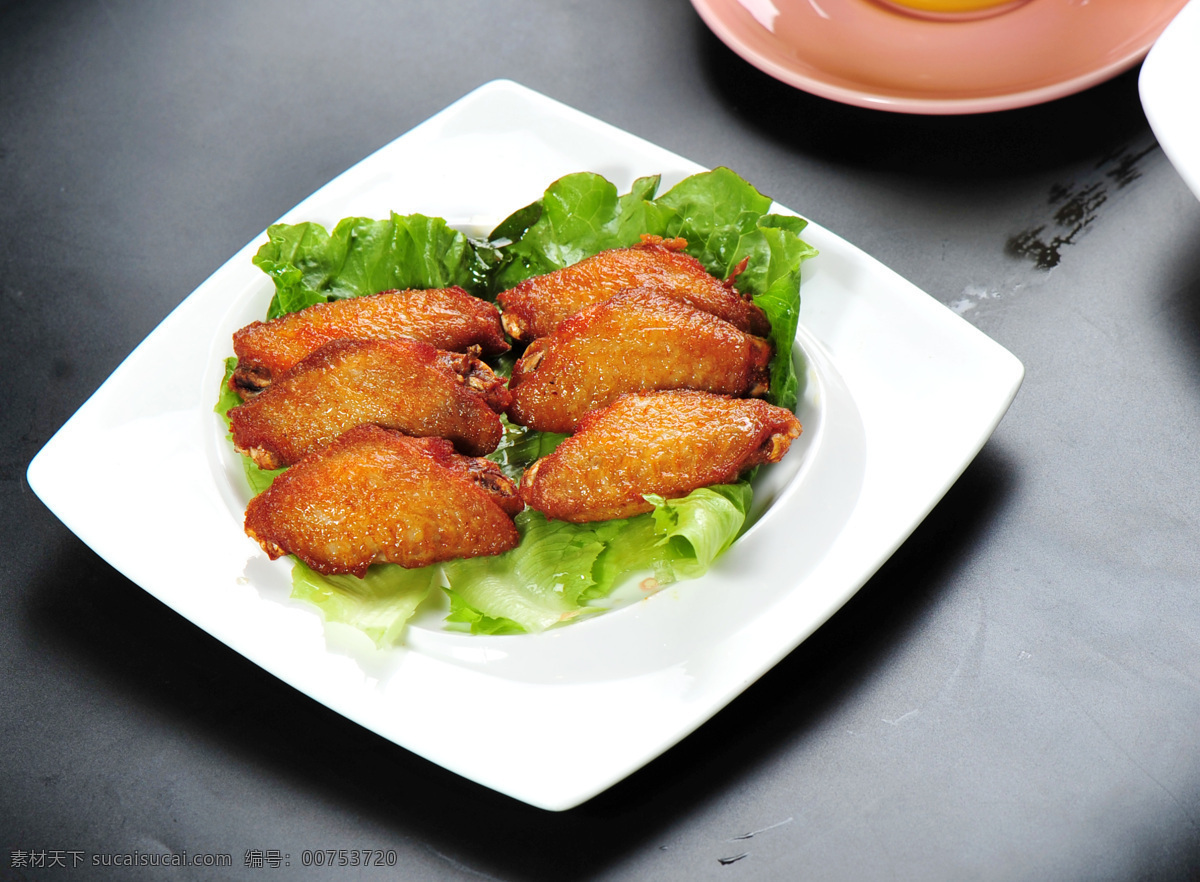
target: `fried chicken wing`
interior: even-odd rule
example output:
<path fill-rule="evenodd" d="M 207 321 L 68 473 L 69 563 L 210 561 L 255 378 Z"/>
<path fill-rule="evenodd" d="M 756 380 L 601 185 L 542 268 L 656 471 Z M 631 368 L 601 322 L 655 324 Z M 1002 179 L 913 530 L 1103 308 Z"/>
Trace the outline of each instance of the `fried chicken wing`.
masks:
<path fill-rule="evenodd" d="M 509 386 L 513 399 L 507 415 L 516 422 L 539 430 L 570 433 L 585 412 L 609 404 L 625 392 L 685 388 L 739 396 L 766 394 L 772 346 L 764 339 L 746 334 L 726 322 L 677 299 L 655 292 L 632 288 L 564 320 L 552 335 L 533 341 L 513 368 Z"/>
<path fill-rule="evenodd" d="M 739 399 L 690 390 L 625 394 L 612 405 L 584 416 L 577 433 L 561 442 L 554 452 L 533 464 L 521 478 L 520 493 L 525 503 L 550 517 L 577 523 L 627 517 L 652 509 L 642 497 L 654 493 L 668 499 L 680 498 L 700 487 L 730 482 L 755 465 L 778 462 L 801 431 L 801 424 L 791 412 L 758 399 Z"/>
<path fill-rule="evenodd" d="M 229 384 L 244 397 L 254 395 L 319 347 L 339 338 L 372 339 L 413 338 L 444 350 L 465 352 L 476 345 L 485 356 L 508 351 L 496 306 L 457 287 L 441 289 L 391 291 L 322 303 L 264 322 L 255 322 L 234 333 L 233 346 L 239 362 Z"/>
<path fill-rule="evenodd" d="M 632 247 L 607 250 L 563 269 L 529 279 L 498 295 L 505 330 L 516 340 L 529 341 L 552 333 L 561 321 L 585 308 L 630 288 L 644 288 L 674 297 L 721 318 L 743 331 L 758 336 L 767 336 L 771 329 L 765 313 L 748 298 L 737 292 L 732 285 L 736 274 L 724 283 L 709 274 L 700 262 L 683 251 L 687 240 L 643 235 L 641 244 Z"/>
<path fill-rule="evenodd" d="M 337 436 L 359 424 L 372 423 L 416 436 L 434 436 L 448 439 L 461 451 L 476 456 L 492 452 L 500 442 L 504 431 L 499 416 L 511 400 L 502 380 L 485 363 L 470 355 L 439 350 L 427 343 L 405 340 L 337 340 L 322 346 L 253 398 L 228 411 L 235 448 L 266 469 L 280 468 L 333 441 Z"/>
<path fill-rule="evenodd" d="M 515 546 L 520 538 L 511 517 L 523 507 L 513 485 L 491 461 L 457 455 L 448 441 L 435 438 L 413 438 L 375 426 L 363 425 L 350 430 L 327 447 L 298 461 L 248 504 L 244 529 L 273 559 L 291 553 L 318 572 L 328 575 L 351 573 L 362 578 L 372 562 L 387 561 L 411 568 L 456 558 L 498 554 Z"/>

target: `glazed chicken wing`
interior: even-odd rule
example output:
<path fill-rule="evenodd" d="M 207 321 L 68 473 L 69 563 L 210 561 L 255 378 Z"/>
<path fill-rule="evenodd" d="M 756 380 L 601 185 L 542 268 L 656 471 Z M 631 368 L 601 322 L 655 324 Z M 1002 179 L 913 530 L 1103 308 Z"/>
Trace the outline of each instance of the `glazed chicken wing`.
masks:
<path fill-rule="evenodd" d="M 526 469 L 519 490 L 525 503 L 551 517 L 576 523 L 626 517 L 652 510 L 642 497 L 654 493 L 668 499 L 680 498 L 700 487 L 730 482 L 755 465 L 778 462 L 802 429 L 792 412 L 757 399 L 740 399 L 686 390 L 627 394 L 608 407 L 586 415 L 576 434 L 562 441 L 555 451 Z"/>
<path fill-rule="evenodd" d="M 771 330 L 765 312 L 733 288 L 733 277 L 724 283 L 709 274 L 700 262 L 683 251 L 687 240 L 643 236 L 641 245 L 605 251 L 565 268 L 527 280 L 498 295 L 505 330 L 516 340 L 527 341 L 551 334 L 562 320 L 593 304 L 607 299 L 625 289 L 641 287 L 683 300 L 732 324 L 741 331 L 765 337 Z"/>
<path fill-rule="evenodd" d="M 465 352 L 476 345 L 484 355 L 500 354 L 508 349 L 496 307 L 458 287 L 439 289 L 391 291 L 322 303 L 264 322 L 254 322 L 234 334 L 233 346 L 239 362 L 229 384 L 245 398 L 257 393 L 316 349 L 337 338 L 392 339 L 403 337 L 422 341 L 444 350 Z"/>
<path fill-rule="evenodd" d="M 410 437 L 375 426 L 364 425 L 347 432 L 328 447 L 306 457 L 278 476 L 269 488 L 250 502 L 245 516 L 245 531 L 273 558 L 292 553 L 315 571 L 328 575 L 351 573 L 362 578 L 372 562 L 386 561 L 414 568 L 449 559 L 497 554 L 514 547 L 520 540 L 511 516 L 523 507 L 512 484 L 491 461 L 460 456 L 445 439 Z"/>
<path fill-rule="evenodd" d="M 501 378 L 496 377 L 487 365 L 470 355 L 439 350 L 428 344 L 406 340 L 337 340 L 322 346 L 256 396 L 228 411 L 235 448 L 266 469 L 280 468 L 333 441 L 339 435 L 361 423 L 372 423 L 416 436 L 434 436 L 448 439 L 460 450 L 476 457 L 495 450 L 504 432 L 499 416 L 511 399 Z"/>
<path fill-rule="evenodd" d="M 533 341 L 515 365 L 508 385 L 513 397 L 508 413 L 511 420 L 538 430 L 571 433 L 585 412 L 609 404 L 625 392 L 685 388 L 739 396 L 766 394 L 772 347 L 765 339 L 745 334 L 726 322 L 670 296 L 634 288 L 588 308 L 561 323 L 552 335 Z"/>

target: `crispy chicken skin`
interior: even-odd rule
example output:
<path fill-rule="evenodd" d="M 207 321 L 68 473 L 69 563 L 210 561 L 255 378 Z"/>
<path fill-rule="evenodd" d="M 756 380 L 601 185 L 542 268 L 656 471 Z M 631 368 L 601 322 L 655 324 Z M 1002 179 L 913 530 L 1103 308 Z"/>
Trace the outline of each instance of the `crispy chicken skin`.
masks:
<path fill-rule="evenodd" d="M 641 289 L 631 289 L 590 307 L 562 322 L 552 335 L 533 341 L 513 368 L 509 386 L 513 399 L 507 413 L 513 421 L 543 431 L 571 433 L 585 412 L 607 405 L 625 392 L 685 388 L 739 396 L 766 394 L 771 347 L 767 340 L 744 333 L 722 320 L 673 297 Z"/>
<path fill-rule="evenodd" d="M 323 303 L 264 322 L 254 322 L 233 334 L 233 347 L 239 362 L 229 384 L 245 398 L 257 393 L 312 352 L 329 341 L 341 338 L 378 339 L 413 338 L 444 350 L 465 352 L 476 345 L 485 356 L 508 351 L 496 306 L 457 287 L 441 289 L 392 291 Z"/>
<path fill-rule="evenodd" d="M 371 563 L 385 560 L 411 569 L 450 559 L 497 554 L 514 547 L 520 539 L 511 516 L 523 507 L 513 485 L 491 461 L 460 456 L 443 438 L 413 438 L 375 426 L 359 425 L 325 448 L 307 456 L 277 477 L 269 488 L 249 502 L 244 529 L 273 559 L 291 553 L 322 575 L 350 574 L 363 577 Z"/>
<path fill-rule="evenodd" d="M 498 295 L 505 330 L 516 340 L 529 341 L 552 333 L 561 321 L 592 304 L 605 300 L 625 289 L 637 287 L 651 289 L 688 302 L 697 308 L 718 316 L 743 331 L 758 336 L 768 336 L 770 328 L 765 313 L 748 298 L 741 295 L 733 287 L 734 276 L 724 283 L 709 274 L 698 260 L 683 252 L 687 240 L 646 235 L 640 244 L 629 248 L 607 250 L 563 269 L 529 279 Z"/>
<path fill-rule="evenodd" d="M 336 340 L 321 347 L 279 378 L 264 391 L 228 412 L 235 449 L 251 457 L 261 468 L 274 469 L 291 464 L 359 424 L 372 423 L 414 435 L 448 438 L 460 451 L 477 457 L 495 450 L 504 433 L 499 416 L 511 400 L 502 380 L 485 363 L 470 355 L 439 350 L 429 344 L 408 340 Z"/>
<path fill-rule="evenodd" d="M 578 433 L 562 441 L 553 453 L 534 463 L 523 475 L 519 491 L 525 503 L 549 517 L 578 523 L 627 517 L 653 509 L 642 497 L 654 493 L 668 499 L 679 498 L 700 487 L 730 482 L 755 465 L 778 462 L 801 431 L 801 424 L 791 412 L 758 399 L 739 399 L 690 390 L 625 394 L 609 407 L 590 413 L 581 421 Z"/>

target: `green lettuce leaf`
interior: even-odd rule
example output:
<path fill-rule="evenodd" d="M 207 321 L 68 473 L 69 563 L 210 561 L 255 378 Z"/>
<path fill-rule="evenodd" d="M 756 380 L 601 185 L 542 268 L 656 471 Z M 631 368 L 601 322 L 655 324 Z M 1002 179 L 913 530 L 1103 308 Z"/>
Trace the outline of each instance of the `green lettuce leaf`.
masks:
<path fill-rule="evenodd" d="M 575 617 L 582 611 L 581 596 L 596 584 L 592 574 L 598 556 L 607 548 L 596 530 L 547 519 L 538 512 L 528 509 L 517 515 L 515 521 L 522 540 L 517 547 L 501 555 L 455 560 L 442 565 L 452 599 L 488 618 L 509 620 L 526 631 L 537 632 Z"/>
<path fill-rule="evenodd" d="M 745 269 L 735 278 L 738 290 L 750 294 L 770 319 L 776 355 L 771 366 L 770 401 L 793 410 L 799 397 L 799 382 L 791 357 L 799 313 L 801 264 L 817 252 L 799 237 L 807 222 L 799 217 L 770 214 L 771 200 L 731 170 L 720 168 L 688 177 L 657 198 L 658 177 L 638 178 L 628 194 L 618 197 L 616 187 L 600 175 L 585 172 L 566 176 L 548 186 L 540 202 L 523 208 L 501 223 L 491 235 L 493 241 L 505 241 L 492 277 L 492 292 L 503 291 L 530 277 L 564 267 L 607 249 L 636 244 L 643 233 L 687 239 L 687 252 L 698 259 L 711 274 L 726 280 L 746 260 Z"/>
<path fill-rule="evenodd" d="M 747 483 L 698 489 L 679 501 L 647 497 L 656 507 L 653 512 L 625 519 L 582 524 L 550 520 L 530 509 L 516 516 L 521 544 L 502 555 L 453 561 L 442 565 L 452 603 L 452 621 L 469 624 L 473 633 L 510 633 L 514 628 L 535 633 L 582 616 L 602 612 L 602 607 L 588 605 L 607 596 L 628 577 L 648 571 L 659 585 L 703 574 L 714 559 L 732 543 L 744 525 L 752 494 Z"/>
<path fill-rule="evenodd" d="M 528 278 L 564 267 L 609 248 L 637 244 L 641 233 L 657 233 L 665 228 L 666 215 L 651 201 L 660 181 L 658 176 L 637 179 L 628 194 L 619 197 L 615 185 L 595 173 L 579 173 L 566 176 L 551 184 L 540 201 L 520 210 L 501 222 L 488 238 L 492 241 L 508 241 L 500 250 L 500 262 L 493 275 L 493 291 L 504 290 Z"/>
<path fill-rule="evenodd" d="M 451 608 L 444 621 L 449 624 L 449 630 L 464 630 L 477 635 L 501 635 L 525 633 L 525 629 L 512 620 L 502 617 L 489 617 L 467 605 L 459 595 L 447 590 Z"/>
<path fill-rule="evenodd" d="M 667 541 L 677 550 L 676 570 L 681 576 L 693 578 L 706 572 L 716 558 L 728 548 L 740 533 L 752 501 L 752 491 L 749 483 L 744 481 L 734 484 L 699 488 L 681 500 L 668 500 L 656 495 L 647 495 L 645 499 L 655 506 L 653 516 L 657 530 L 666 535 Z"/>
<path fill-rule="evenodd" d="M 477 295 L 487 290 L 490 267 L 498 261 L 498 253 L 490 244 L 474 242 L 440 218 L 392 213 L 389 219 L 345 218 L 329 233 L 317 223 L 275 224 L 268 229 L 268 242 L 261 246 L 252 261 L 273 279 L 276 291 L 268 311 L 268 319 L 330 300 L 366 295 L 392 289 L 449 287 L 456 284 Z"/>
<path fill-rule="evenodd" d="M 363 578 L 347 575 L 326 576 L 316 572 L 301 562 L 296 560 L 292 574 L 291 598 L 312 604 L 321 610 L 327 622 L 337 622 L 356 628 L 366 634 L 379 648 L 396 644 L 406 623 L 429 594 L 438 574 L 437 565 L 411 570 L 392 564 L 374 564 Z"/>

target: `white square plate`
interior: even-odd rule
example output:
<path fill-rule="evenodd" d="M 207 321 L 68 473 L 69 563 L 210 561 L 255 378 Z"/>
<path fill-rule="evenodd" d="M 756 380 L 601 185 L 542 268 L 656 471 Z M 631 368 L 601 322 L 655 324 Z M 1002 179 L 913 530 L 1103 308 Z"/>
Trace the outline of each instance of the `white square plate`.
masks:
<path fill-rule="evenodd" d="M 288 600 L 290 564 L 270 561 L 241 530 L 248 494 L 213 407 L 233 330 L 264 314 L 273 286 L 250 261 L 264 235 L 247 245 L 168 316 L 50 441 L 29 466 L 29 485 L 57 516 L 111 565 L 192 622 L 300 691 L 413 752 L 497 791 L 550 810 L 570 809 L 627 776 L 697 728 L 814 631 L 852 596 L 915 528 L 977 453 L 1008 407 L 1024 375 L 1020 362 L 981 332 L 867 255 L 813 223 L 803 236 L 821 252 L 805 264 L 798 350 L 806 363 L 807 386 L 797 411 L 806 430 L 782 464 L 765 471 L 756 493 L 757 522 L 702 579 L 680 583 L 609 614 L 538 635 L 478 637 L 442 630 L 436 620 L 421 619 L 408 629 L 404 647 L 382 652 L 322 621 L 316 611 Z M 478 232 L 539 197 L 552 179 L 584 169 L 602 174 L 625 192 L 637 176 L 662 173 L 664 189 L 702 167 L 511 82 L 486 84 L 342 174 L 281 219 L 334 224 L 341 216 L 425 213 Z M 146 475 L 147 451 L 154 453 L 153 479 Z"/>
<path fill-rule="evenodd" d="M 1197 98 L 1200 91 L 1200 0 L 1191 0 L 1166 28 L 1150 50 L 1139 75 L 1139 95 L 1148 121 L 1165 154 L 1195 195 L 1200 199 L 1200 103 Z"/>

